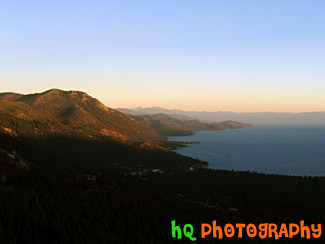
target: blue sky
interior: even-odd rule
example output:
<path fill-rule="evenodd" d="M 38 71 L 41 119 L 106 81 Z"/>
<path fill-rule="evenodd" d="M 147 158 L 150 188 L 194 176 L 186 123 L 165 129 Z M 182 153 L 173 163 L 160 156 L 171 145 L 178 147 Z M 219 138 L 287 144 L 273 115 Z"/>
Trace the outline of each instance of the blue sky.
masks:
<path fill-rule="evenodd" d="M 13 91 L 21 93 L 39 92 L 52 88 L 83 90 L 103 101 L 109 107 L 157 106 L 187 110 L 228 111 L 244 112 L 267 111 L 294 112 L 325 110 L 325 1 L 201 1 L 197 0 L 177 1 L 106 1 L 102 0 L 88 1 L 13 1 L 1 0 L 0 5 L 0 91 Z"/>

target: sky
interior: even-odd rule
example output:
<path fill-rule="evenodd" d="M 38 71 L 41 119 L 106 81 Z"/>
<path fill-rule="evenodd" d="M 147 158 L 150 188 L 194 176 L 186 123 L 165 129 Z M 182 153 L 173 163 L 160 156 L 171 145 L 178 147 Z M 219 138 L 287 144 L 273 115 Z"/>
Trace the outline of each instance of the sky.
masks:
<path fill-rule="evenodd" d="M 0 0 L 0 92 L 36 93 L 52 88 L 84 91 L 100 100 L 106 105 L 113 108 L 122 107 L 126 108 L 158 106 L 173 109 L 215 111 L 256 112 L 268 111 L 279 112 L 292 112 L 325 111 L 325 1 L 315 0 L 272 0 L 259 1 L 249 0 L 238 1 L 234 0 L 221 1 L 195 0 L 108 1 L 102 0 L 82 1 L 70 0 L 24 1 Z"/>

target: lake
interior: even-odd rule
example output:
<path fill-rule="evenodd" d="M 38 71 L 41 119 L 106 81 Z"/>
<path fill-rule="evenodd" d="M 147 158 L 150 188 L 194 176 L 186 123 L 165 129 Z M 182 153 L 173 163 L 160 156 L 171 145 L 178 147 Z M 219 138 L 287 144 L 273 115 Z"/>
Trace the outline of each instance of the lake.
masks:
<path fill-rule="evenodd" d="M 187 145 L 189 147 L 180 148 L 175 151 L 181 154 L 206 161 L 210 163 L 209 167 L 215 169 L 221 169 L 241 171 L 254 171 L 263 173 L 289 175 L 304 176 L 325 176 L 325 127 L 315 127 L 309 128 L 305 127 L 295 128 L 285 127 L 281 128 L 271 127 L 254 127 L 252 128 L 227 130 L 221 131 L 200 131 L 191 136 L 173 137 L 169 137 L 169 140 L 190 141 L 200 141 L 200 144 Z"/>

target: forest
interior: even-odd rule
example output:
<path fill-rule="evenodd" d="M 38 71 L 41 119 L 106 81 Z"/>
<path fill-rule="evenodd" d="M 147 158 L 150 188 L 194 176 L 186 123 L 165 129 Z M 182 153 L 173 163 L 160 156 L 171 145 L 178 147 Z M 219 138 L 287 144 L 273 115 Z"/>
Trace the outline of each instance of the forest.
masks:
<path fill-rule="evenodd" d="M 202 168 L 203 162 L 188 158 L 166 151 L 149 151 L 145 149 L 121 147 L 113 144 L 106 145 L 87 142 L 79 140 L 53 139 L 49 142 L 45 141 L 22 142 L 6 135 L 1 135 L 0 172 L 0 243 L 166 243 L 181 242 L 188 243 L 187 239 L 177 240 L 172 238 L 170 223 L 175 219 L 179 225 L 192 224 L 194 228 L 194 235 L 199 236 L 200 224 L 217 220 L 219 224 L 232 223 L 297 223 L 303 219 L 308 224 L 322 224 L 325 214 L 325 179 L 312 177 L 295 177 L 261 174 L 250 172 L 239 172 L 215 170 Z M 280 243 L 317 243 L 323 239 L 302 240 L 298 237 L 292 239 L 284 238 L 276 241 Z M 260 243 L 260 239 L 251 239 L 244 235 L 243 239 L 224 239 L 218 241 L 232 243 Z M 204 239 L 198 238 L 197 242 L 208 243 L 216 241 L 211 236 Z M 274 239 L 264 239 L 263 243 L 274 243 Z M 85 150 L 90 157 L 86 157 Z"/>

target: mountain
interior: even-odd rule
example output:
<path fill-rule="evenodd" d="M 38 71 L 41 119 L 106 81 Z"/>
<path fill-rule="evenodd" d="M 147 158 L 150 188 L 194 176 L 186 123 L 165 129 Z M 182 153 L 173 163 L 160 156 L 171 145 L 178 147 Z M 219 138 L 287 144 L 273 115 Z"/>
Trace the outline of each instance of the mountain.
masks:
<path fill-rule="evenodd" d="M 65 91 L 54 89 L 45 92 L 25 95 L 14 93 L 0 93 L 0 152 L 9 164 L 22 166 L 27 169 L 35 168 L 52 169 L 73 168 L 77 167 L 86 168 L 96 168 L 124 172 L 141 172 L 141 170 L 158 169 L 165 171 L 171 168 L 186 168 L 204 165 L 208 163 L 184 157 L 166 149 L 168 145 L 165 137 L 147 125 L 136 120 L 120 112 L 105 106 L 99 101 L 86 93 L 77 91 Z"/>
<path fill-rule="evenodd" d="M 243 128 L 252 127 L 252 124 L 246 124 L 234 121 L 226 121 L 218 123 L 219 122 L 209 123 L 205 123 L 198 120 L 192 119 L 181 119 L 173 117 L 169 115 L 163 114 L 155 114 L 153 115 L 130 115 L 131 117 L 140 122 L 149 126 L 161 134 L 165 136 L 184 136 L 193 134 L 195 131 L 214 130 L 222 130 L 239 128 Z"/>
<path fill-rule="evenodd" d="M 59 134 L 64 135 L 70 134 L 82 136 L 89 138 L 107 138 L 124 142 L 133 143 L 158 143 L 165 138 L 149 127 L 131 118 L 120 112 L 105 106 L 101 102 L 84 92 L 74 91 L 64 91 L 56 89 L 52 89 L 44 92 L 26 95 L 11 93 L 0 93 L 0 129 L 12 135 L 55 135 Z"/>
<path fill-rule="evenodd" d="M 240 121 L 246 123 L 250 123 L 254 125 L 318 125 L 325 126 L 325 111 L 314 112 L 294 113 L 284 113 L 268 112 L 246 113 L 240 113 L 221 111 L 212 112 L 202 111 L 186 111 L 174 109 L 172 110 L 167 109 L 158 107 L 149 107 L 145 108 L 140 107 L 132 109 L 128 109 L 129 113 L 140 114 L 157 114 L 162 113 L 170 115 L 175 114 L 183 115 L 189 117 L 193 119 L 197 119 L 203 121 L 210 122 L 230 120 Z M 126 110 L 118 108 L 121 111 Z"/>
<path fill-rule="evenodd" d="M 161 111 L 156 113 L 155 111 L 156 108 L 153 109 L 148 111 L 142 111 L 142 109 L 141 108 L 131 109 L 121 108 L 117 108 L 117 110 L 123 113 L 131 115 L 135 115 L 152 114 L 168 114 L 170 117 L 180 119 L 188 120 L 192 120 L 193 118 L 182 114 L 178 114 L 170 113 L 171 112 L 167 110 L 167 112 L 165 113 L 160 110 L 165 110 L 163 109 L 159 109 L 157 108 L 158 111 Z"/>
<path fill-rule="evenodd" d="M 201 162 L 178 155 L 166 149 L 179 144 L 166 141 L 166 136 L 173 135 L 188 135 L 197 130 L 237 128 L 248 126 L 235 122 L 228 122 L 207 124 L 196 120 L 184 120 L 166 115 L 146 116 L 128 116 L 116 110 L 107 107 L 98 100 L 84 92 L 76 91 L 64 91 L 57 89 L 52 89 L 45 92 L 25 95 L 14 93 L 0 93 L 0 149 L 10 158 L 16 158 L 17 162 L 21 162 L 29 168 L 33 165 L 45 167 L 68 167 L 62 165 L 69 165 L 75 167 L 95 167 L 108 169 L 117 169 L 121 171 L 128 171 L 153 168 L 187 168 L 196 165 L 206 165 L 206 162 Z"/>

